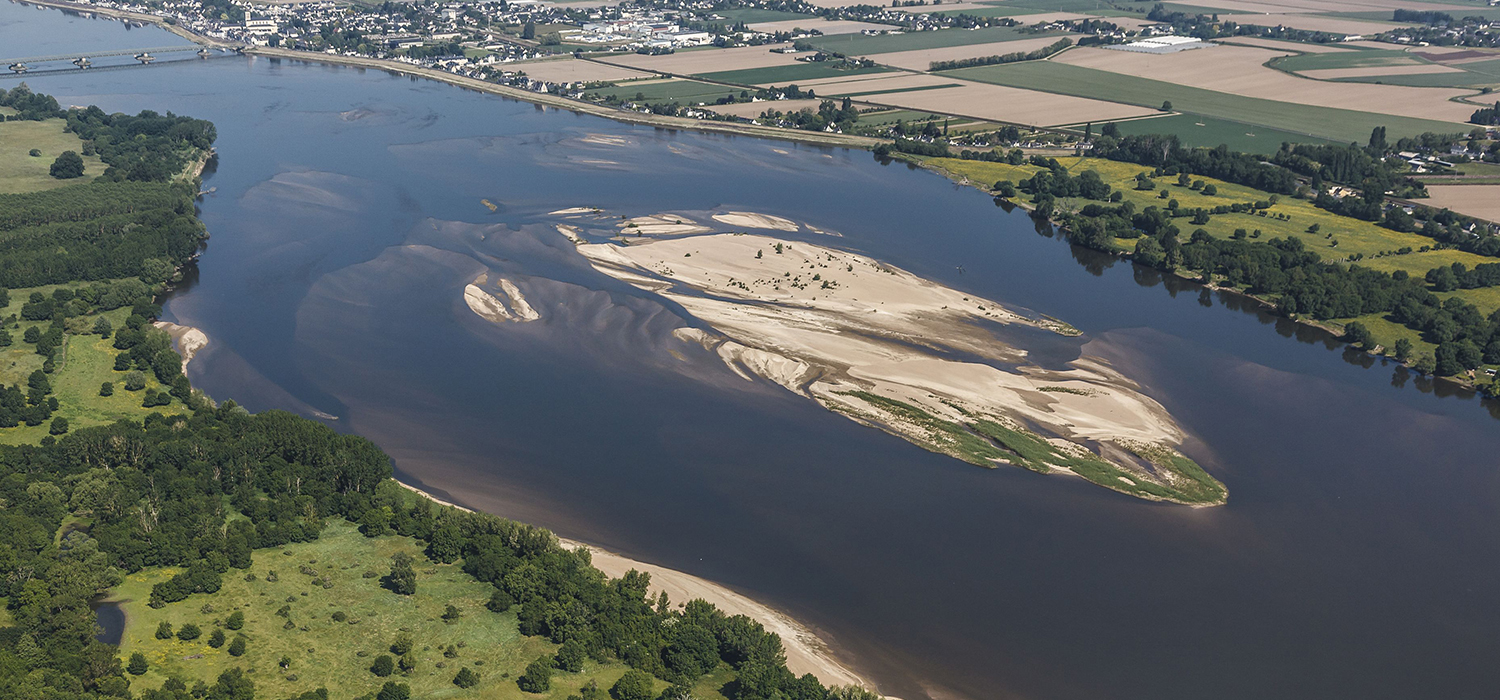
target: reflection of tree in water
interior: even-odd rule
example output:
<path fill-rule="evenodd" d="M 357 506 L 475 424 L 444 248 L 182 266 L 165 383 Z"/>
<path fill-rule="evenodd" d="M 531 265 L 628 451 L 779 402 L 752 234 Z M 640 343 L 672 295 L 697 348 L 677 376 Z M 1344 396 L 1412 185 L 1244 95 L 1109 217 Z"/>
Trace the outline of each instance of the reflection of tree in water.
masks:
<path fill-rule="evenodd" d="M 1337 350 L 1346 363 L 1366 369 L 1391 366 L 1395 369 L 1390 386 L 1402 389 L 1410 382 L 1418 391 L 1439 397 L 1466 400 L 1477 399 L 1492 417 L 1500 419 L 1500 400 L 1487 397 L 1474 390 L 1448 380 L 1414 372 L 1399 363 L 1361 351 L 1327 330 L 1298 322 L 1272 312 L 1264 302 L 1234 291 L 1209 288 L 1199 282 L 1164 273 L 1159 269 L 1138 264 L 1115 255 L 1067 242 L 1072 258 L 1091 275 L 1099 277 L 1116 264 L 1130 264 L 1135 284 L 1147 288 L 1161 287 L 1173 298 L 1184 292 L 1196 292 L 1198 303 L 1204 307 L 1213 307 L 1215 298 L 1223 308 L 1253 316 L 1261 325 L 1270 325 L 1279 336 L 1312 345 L 1321 345 L 1329 351 Z M 1036 234 L 1066 242 L 1051 222 L 1031 216 Z M 1003 207 L 1008 213 L 1016 207 L 1005 201 L 1010 207 Z M 997 198 L 996 203 L 999 207 L 1004 200 Z"/>

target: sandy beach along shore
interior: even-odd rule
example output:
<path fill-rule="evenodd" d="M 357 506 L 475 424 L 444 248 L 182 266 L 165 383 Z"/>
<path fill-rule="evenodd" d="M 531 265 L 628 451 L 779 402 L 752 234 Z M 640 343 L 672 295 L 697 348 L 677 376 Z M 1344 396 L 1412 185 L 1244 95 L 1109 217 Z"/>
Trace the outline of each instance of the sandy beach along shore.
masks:
<path fill-rule="evenodd" d="M 781 637 L 786 654 L 788 668 L 796 675 L 811 673 L 827 686 L 852 685 L 873 689 L 874 685 L 835 659 L 827 644 L 808 628 L 782 613 L 719 584 L 679 571 L 639 561 L 593 545 L 559 537 L 560 544 L 569 548 L 583 547 L 590 552 L 593 565 L 609 576 L 616 579 L 632 569 L 651 575 L 651 594 L 666 592 L 670 600 L 677 606 L 698 598 L 713 604 L 728 615 L 746 615 Z M 397 481 L 400 485 L 439 504 L 468 512 L 475 512 L 468 508 L 439 498 L 416 487 Z"/>

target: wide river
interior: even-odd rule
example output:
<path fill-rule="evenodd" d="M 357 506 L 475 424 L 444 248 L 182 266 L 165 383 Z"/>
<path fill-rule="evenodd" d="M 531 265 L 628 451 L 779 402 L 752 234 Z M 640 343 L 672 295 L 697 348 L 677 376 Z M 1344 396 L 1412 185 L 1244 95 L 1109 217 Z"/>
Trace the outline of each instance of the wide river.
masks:
<path fill-rule="evenodd" d="M 97 104 L 110 111 L 169 110 L 215 121 L 220 155 L 201 209 L 211 234 L 196 281 L 169 301 L 168 317 L 203 329 L 213 342 L 188 368 L 197 386 L 255 409 L 288 408 L 372 438 L 396 458 L 400 476 L 466 503 L 730 585 L 810 623 L 887 693 L 905 698 L 1487 698 L 1500 689 L 1500 527 L 1500 431 L 1486 406 L 1219 297 L 1041 235 L 1023 213 L 1003 213 L 983 194 L 925 172 L 877 163 L 868 153 L 629 126 L 381 72 L 246 57 L 139 68 L 33 76 L 28 83 L 70 105 Z M 1230 504 L 1212 510 L 1153 505 L 1072 479 L 972 467 L 847 420 L 767 383 L 747 383 L 720 367 L 680 371 L 659 347 L 671 306 L 579 265 L 570 246 L 544 226 L 548 212 L 581 204 L 627 215 L 720 209 L 771 213 L 844 234 L 818 242 L 860 252 L 972 293 L 1067 320 L 1086 334 L 1048 348 L 1060 360 L 1085 352 L 1109 358 L 1174 413 L 1192 437 L 1185 450 L 1227 484 Z M 0 52 L 8 57 L 173 44 L 167 33 L 0 2 Z M 487 324 L 466 309 L 462 287 L 480 271 L 564 283 L 573 302 L 526 326 Z"/>

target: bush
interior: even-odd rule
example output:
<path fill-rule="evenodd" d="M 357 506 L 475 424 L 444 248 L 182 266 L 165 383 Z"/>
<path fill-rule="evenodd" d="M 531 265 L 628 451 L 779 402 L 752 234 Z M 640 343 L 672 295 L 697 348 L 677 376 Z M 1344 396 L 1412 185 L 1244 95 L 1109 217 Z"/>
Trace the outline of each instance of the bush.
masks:
<path fill-rule="evenodd" d="M 467 667 L 459 671 L 452 681 L 457 687 L 465 689 L 470 688 L 478 684 L 479 680 L 478 675 Z"/>
<path fill-rule="evenodd" d="M 227 650 L 230 655 L 236 657 L 242 656 L 246 650 L 246 639 L 242 636 L 237 636 L 230 644 Z"/>
<path fill-rule="evenodd" d="M 192 623 L 185 623 L 178 631 L 176 636 L 179 640 L 186 641 L 191 641 L 201 637 L 201 631 L 199 627 Z"/>
<path fill-rule="evenodd" d="M 29 156 L 34 157 L 41 157 L 42 153 L 39 149 L 34 148 L 29 150 Z"/>
<path fill-rule="evenodd" d="M 148 670 L 148 664 L 146 659 L 143 654 L 136 652 L 131 655 L 128 665 L 126 670 L 132 675 L 141 676 Z"/>
<path fill-rule="evenodd" d="M 173 638 L 174 634 L 172 626 L 169 622 L 162 620 L 159 624 L 155 633 L 156 639 L 165 640 Z"/>
<path fill-rule="evenodd" d="M 651 675 L 638 669 L 632 669 L 624 674 L 610 689 L 610 695 L 617 700 L 653 700 L 655 696 L 653 689 L 653 680 Z"/>
<path fill-rule="evenodd" d="M 370 667 L 370 671 L 375 675 L 379 677 L 388 677 L 394 672 L 395 668 L 394 659 L 389 655 L 383 654 L 378 656 Z"/>
<path fill-rule="evenodd" d="M 244 615 L 242 611 L 235 611 L 229 615 L 225 622 L 225 626 L 231 630 L 240 630 L 244 624 Z"/>
<path fill-rule="evenodd" d="M 442 617 L 443 620 L 448 623 L 453 623 L 460 619 L 462 615 L 459 609 L 455 606 L 451 604 L 448 604 Z"/>
<path fill-rule="evenodd" d="M 99 392 L 99 396 L 105 397 L 112 396 L 114 392 L 114 386 L 113 382 L 102 382 Z"/>
<path fill-rule="evenodd" d="M 531 693 L 542 693 L 550 690 L 550 680 L 552 668 L 551 660 L 545 656 L 537 659 L 527 666 L 525 673 L 518 679 L 517 683 L 521 690 Z"/>
<path fill-rule="evenodd" d="M 128 391 L 138 391 L 145 388 L 146 382 L 144 374 L 138 370 L 133 370 L 126 374 L 124 387 Z"/>
<path fill-rule="evenodd" d="M 397 656 L 409 653 L 414 647 L 414 641 L 409 634 L 402 632 L 397 635 L 395 640 L 390 647 L 390 651 Z"/>
<path fill-rule="evenodd" d="M 514 605 L 514 600 L 512 596 L 505 591 L 496 589 L 493 593 L 486 605 L 488 609 L 496 613 L 503 613 L 511 609 Z"/>
<path fill-rule="evenodd" d="M 411 694 L 409 686 L 405 684 L 400 684 L 393 682 L 386 682 L 376 696 L 376 700 L 409 700 Z"/>
<path fill-rule="evenodd" d="M 208 643 L 210 647 L 217 649 L 222 647 L 226 642 L 226 637 L 222 629 L 215 629 L 209 638 Z"/>
<path fill-rule="evenodd" d="M 69 431 L 69 423 L 67 419 L 62 417 L 57 417 L 53 419 L 49 428 L 49 434 L 55 436 L 65 434 Z"/>

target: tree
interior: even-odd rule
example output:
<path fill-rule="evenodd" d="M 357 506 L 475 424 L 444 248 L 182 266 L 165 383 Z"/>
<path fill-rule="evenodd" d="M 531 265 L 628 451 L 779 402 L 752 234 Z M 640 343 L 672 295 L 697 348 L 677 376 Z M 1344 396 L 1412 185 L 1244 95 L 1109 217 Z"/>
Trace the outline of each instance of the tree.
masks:
<path fill-rule="evenodd" d="M 550 689 L 550 681 L 552 668 L 551 659 L 543 656 L 530 663 L 527 667 L 525 673 L 518 679 L 517 683 L 521 690 L 531 693 L 543 693 Z"/>
<path fill-rule="evenodd" d="M 57 179 L 71 179 L 81 177 L 84 173 L 84 164 L 80 154 L 70 150 L 60 154 L 50 166 L 50 175 Z"/>
<path fill-rule="evenodd" d="M 159 623 L 155 635 L 156 639 L 165 640 L 173 638 L 174 634 L 172 625 L 168 622 L 164 620 Z"/>
<path fill-rule="evenodd" d="M 522 31 L 521 38 L 528 40 L 532 40 L 536 38 L 536 27 L 535 22 L 529 21 L 525 23 Z"/>
<path fill-rule="evenodd" d="M 404 552 L 399 552 L 392 556 L 392 564 L 390 572 L 386 579 L 385 584 L 388 589 L 398 594 L 405 595 L 413 595 L 416 590 L 416 573 L 413 567 L 413 561 L 411 556 Z"/>
<path fill-rule="evenodd" d="M 1423 355 L 1414 363 L 1413 368 L 1420 373 L 1427 374 L 1432 373 L 1437 365 L 1432 355 Z"/>
<path fill-rule="evenodd" d="M 512 608 L 514 604 L 514 598 L 506 591 L 497 589 L 492 594 L 485 606 L 491 611 L 497 613 L 502 613 L 506 612 Z"/>
<path fill-rule="evenodd" d="M 243 636 L 236 636 L 230 643 L 227 650 L 230 655 L 235 657 L 242 656 L 246 650 L 246 638 Z"/>
<path fill-rule="evenodd" d="M 408 651 L 398 659 L 398 667 L 402 675 L 410 676 L 416 669 L 418 663 L 413 651 Z"/>
<path fill-rule="evenodd" d="M 69 423 L 67 419 L 62 417 L 55 417 L 52 421 L 49 428 L 49 434 L 54 436 L 66 434 L 69 430 Z"/>
<path fill-rule="evenodd" d="M 1374 343 L 1373 337 L 1369 330 L 1360 322 L 1355 321 L 1346 325 L 1344 331 L 1344 340 L 1352 344 L 1357 344 L 1366 349 L 1373 347 Z"/>
<path fill-rule="evenodd" d="M 458 687 L 465 689 L 470 688 L 478 684 L 480 677 L 469 668 L 464 666 L 458 673 L 451 682 Z"/>
<path fill-rule="evenodd" d="M 1412 348 L 1412 343 L 1407 338 L 1402 338 L 1397 340 L 1394 346 L 1394 357 L 1399 361 L 1405 362 L 1410 356 Z"/>
<path fill-rule="evenodd" d="M 147 672 L 148 668 L 147 660 L 143 654 L 136 652 L 131 655 L 127 668 L 127 670 L 130 674 L 138 676 Z"/>
<path fill-rule="evenodd" d="M 394 672 L 395 668 L 394 661 L 390 655 L 382 654 L 377 656 L 370 669 L 373 674 L 379 677 L 388 677 Z"/>
<path fill-rule="evenodd" d="M 653 680 L 651 675 L 638 669 L 630 669 L 610 689 L 609 694 L 616 700 L 652 700 L 656 697 L 653 688 Z"/>
<path fill-rule="evenodd" d="M 34 148 L 29 150 L 28 154 L 32 157 L 41 157 L 42 153 L 39 149 Z"/>
<path fill-rule="evenodd" d="M 215 628 L 208 640 L 209 646 L 216 649 L 221 648 L 226 642 L 226 636 L 222 629 Z"/>
<path fill-rule="evenodd" d="M 581 641 L 576 638 L 570 638 L 561 645 L 553 660 L 553 665 L 560 670 L 577 673 L 582 670 L 588 652 Z"/>
<path fill-rule="evenodd" d="M 455 606 L 451 604 L 448 604 L 442 617 L 443 620 L 447 623 L 453 623 L 459 620 L 462 616 L 461 611 Z"/>
<path fill-rule="evenodd" d="M 244 624 L 245 617 L 243 612 L 236 610 L 226 618 L 225 625 L 229 630 L 240 630 Z"/>
<path fill-rule="evenodd" d="M 407 632 L 400 632 L 397 636 L 389 648 L 394 655 L 400 656 L 408 653 L 413 649 L 415 644 L 413 639 Z"/>
<path fill-rule="evenodd" d="M 179 628 L 176 636 L 179 640 L 186 641 L 191 641 L 201 637 L 201 630 L 196 624 L 190 623 L 186 623 Z"/>
<path fill-rule="evenodd" d="M 1368 143 L 1368 147 L 1372 154 L 1382 154 L 1388 149 L 1386 134 L 1386 127 L 1382 126 L 1373 127 Z"/>
<path fill-rule="evenodd" d="M 1160 109 L 1162 111 L 1172 111 L 1173 107 L 1171 101 L 1167 100 L 1168 101 L 1164 101 Z"/>
<path fill-rule="evenodd" d="M 113 382 L 103 382 L 100 388 L 99 395 L 103 397 L 113 396 L 114 391 L 114 386 Z"/>
<path fill-rule="evenodd" d="M 145 388 L 146 383 L 145 376 L 140 370 L 133 370 L 126 374 L 125 381 L 125 389 L 128 391 L 138 391 Z"/>
<path fill-rule="evenodd" d="M 108 338 L 114 329 L 108 318 L 100 316 L 95 322 L 92 329 L 93 333 L 99 335 L 103 338 Z"/>
<path fill-rule="evenodd" d="M 233 668 L 221 673 L 216 682 L 207 694 L 208 700 L 254 700 L 255 696 L 253 683 L 240 668 Z"/>
<path fill-rule="evenodd" d="M 399 684 L 395 682 L 387 681 L 376 695 L 376 700 L 409 700 L 411 694 L 410 687 L 405 684 Z"/>

